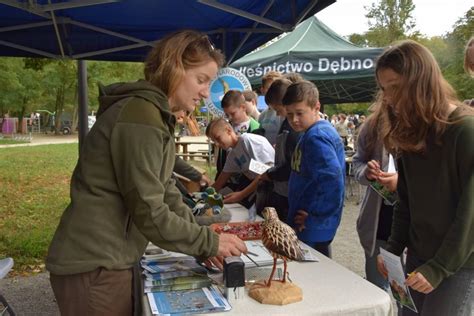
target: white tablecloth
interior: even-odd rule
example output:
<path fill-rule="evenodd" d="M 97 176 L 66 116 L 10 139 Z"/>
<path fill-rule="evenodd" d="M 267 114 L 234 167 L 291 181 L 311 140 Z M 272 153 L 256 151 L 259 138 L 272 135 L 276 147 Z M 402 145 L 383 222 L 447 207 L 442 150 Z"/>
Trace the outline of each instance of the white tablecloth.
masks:
<path fill-rule="evenodd" d="M 249 297 L 246 292 L 243 298 L 234 302 L 231 311 L 218 314 L 247 315 L 348 315 L 354 316 L 383 315 L 393 315 L 391 300 L 388 294 L 349 270 L 314 250 L 313 250 L 320 262 L 292 262 L 288 264 L 288 270 L 291 280 L 303 290 L 303 301 L 283 306 L 263 305 Z M 245 221 L 248 217 L 247 210 L 237 204 L 226 205 L 233 215 L 232 221 Z M 144 303 L 145 315 L 150 315 L 147 299 L 144 295 Z M 208 315 L 217 315 L 213 313 Z"/>

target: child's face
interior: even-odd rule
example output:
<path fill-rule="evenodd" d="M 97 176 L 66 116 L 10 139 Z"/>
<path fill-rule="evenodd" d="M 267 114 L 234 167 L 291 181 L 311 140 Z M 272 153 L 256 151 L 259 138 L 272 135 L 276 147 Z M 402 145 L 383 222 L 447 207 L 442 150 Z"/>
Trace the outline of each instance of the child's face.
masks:
<path fill-rule="evenodd" d="M 246 112 L 246 109 L 245 104 L 242 104 L 238 106 L 230 106 L 224 109 L 224 112 L 229 119 L 233 124 L 239 124 L 248 121 L 248 116 Z"/>
<path fill-rule="evenodd" d="M 319 106 L 320 108 L 319 102 L 312 108 L 304 101 L 296 103 L 286 106 L 287 118 L 292 128 L 297 132 L 303 132 L 307 130 L 311 126 L 319 120 Z"/>
<path fill-rule="evenodd" d="M 225 150 L 232 147 L 234 142 L 232 135 L 233 131 L 230 127 L 227 127 L 223 130 L 213 130 L 211 134 L 210 135 L 211 140 L 219 147 Z"/>

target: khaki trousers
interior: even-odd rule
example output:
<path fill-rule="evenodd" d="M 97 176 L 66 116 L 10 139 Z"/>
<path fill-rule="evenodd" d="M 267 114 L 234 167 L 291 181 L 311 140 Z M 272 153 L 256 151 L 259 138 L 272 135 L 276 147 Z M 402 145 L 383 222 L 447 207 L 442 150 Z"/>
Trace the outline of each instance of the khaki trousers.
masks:
<path fill-rule="evenodd" d="M 107 270 L 103 268 L 99 268 L 94 271 L 71 275 L 50 275 L 50 282 L 62 316 L 91 315 L 89 316 L 99 315 L 103 316 L 112 315 L 129 316 L 133 314 L 132 291 L 132 269 L 124 270 Z"/>

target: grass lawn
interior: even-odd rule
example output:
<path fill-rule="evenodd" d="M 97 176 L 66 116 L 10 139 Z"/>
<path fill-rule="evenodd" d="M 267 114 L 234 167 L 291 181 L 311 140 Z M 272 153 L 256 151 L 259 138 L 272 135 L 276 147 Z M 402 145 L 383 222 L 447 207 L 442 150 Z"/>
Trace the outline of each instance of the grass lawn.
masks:
<path fill-rule="evenodd" d="M 48 247 L 63 211 L 69 202 L 69 190 L 70 178 L 78 156 L 78 144 L 57 144 L 26 147 L 0 148 L 0 258 L 7 257 L 13 257 L 15 261 L 15 272 L 20 273 L 38 272 L 44 269 L 44 261 Z M 208 172 L 213 176 L 216 168 L 209 168 L 205 162 L 196 162 L 189 162 Z"/>
<path fill-rule="evenodd" d="M 15 271 L 37 271 L 42 268 L 47 249 L 63 211 L 69 200 L 69 186 L 71 174 L 77 160 L 78 152 L 77 144 L 50 145 L 6 148 L 0 148 L 0 230 L 0 257 L 11 256 L 15 261 Z"/>

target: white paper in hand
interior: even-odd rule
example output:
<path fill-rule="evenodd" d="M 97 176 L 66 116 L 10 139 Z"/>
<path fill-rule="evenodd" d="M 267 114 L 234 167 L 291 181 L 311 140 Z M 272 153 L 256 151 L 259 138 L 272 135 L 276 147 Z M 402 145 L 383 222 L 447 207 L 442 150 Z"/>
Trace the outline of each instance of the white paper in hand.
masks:
<path fill-rule="evenodd" d="M 249 166 L 249 170 L 259 175 L 260 175 L 266 172 L 271 166 L 265 164 L 260 162 L 253 159 L 251 159 Z"/>

